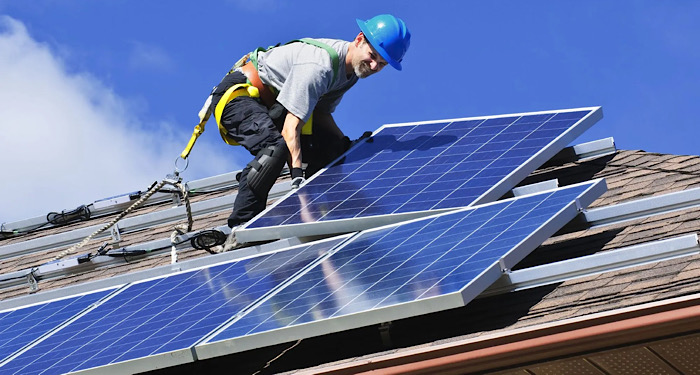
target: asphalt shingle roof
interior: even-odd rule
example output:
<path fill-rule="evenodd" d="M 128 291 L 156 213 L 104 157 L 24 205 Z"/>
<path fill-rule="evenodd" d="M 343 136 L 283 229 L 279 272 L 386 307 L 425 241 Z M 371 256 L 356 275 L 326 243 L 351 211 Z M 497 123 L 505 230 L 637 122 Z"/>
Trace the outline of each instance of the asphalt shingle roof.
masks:
<path fill-rule="evenodd" d="M 528 326 L 700 292 L 700 254 L 631 267 L 512 293 L 479 298 L 462 308 L 394 322 L 391 328 L 393 346 L 402 348 L 426 346 Z M 658 154 L 641 151 L 619 151 L 613 154 L 585 160 L 552 162 L 535 171 L 521 185 L 557 178 L 562 186 L 598 178 L 606 178 L 608 191 L 589 207 L 596 208 L 700 187 L 700 157 Z M 525 268 L 693 233 L 700 233 L 700 206 L 594 227 L 569 226 L 547 240 L 515 268 Z M 296 355 L 281 357 L 269 371 L 279 371 L 336 361 L 347 362 L 387 353 L 385 346 L 368 344 L 365 336 L 354 331 L 336 334 L 337 338 L 311 338 L 295 349 Z M 39 281 L 39 290 L 44 291 L 170 264 L 169 250 L 151 255 L 121 259 L 93 267 L 78 268 L 70 275 Z M 62 246 L 16 257 L 0 259 L 0 275 L 44 264 L 69 246 Z M 52 235 L 107 222 L 113 215 L 83 222 L 42 230 L 23 236 L 0 240 L 0 246 Z M 170 223 L 122 235 L 121 247 L 169 237 L 174 224 Z M 258 369 L 263 366 L 255 358 L 268 358 L 269 353 L 279 353 L 279 347 L 261 349 L 256 353 L 241 353 L 231 356 L 239 362 L 249 361 L 240 370 Z M 215 227 L 223 224 L 230 212 L 226 210 L 195 217 L 195 230 Z M 310 353 L 324 340 L 347 340 L 347 345 L 359 346 L 336 354 L 329 350 L 315 356 Z M 28 284 L 0 287 L 0 301 L 30 293 Z M 208 252 L 187 248 L 179 252 L 180 261 L 207 256 Z M 169 208 L 171 202 L 139 209 L 130 217 Z M 236 192 L 232 189 L 192 197 L 194 202 Z M 105 240 L 92 240 L 79 253 L 95 251 Z M 389 349 L 394 352 L 406 349 Z"/>

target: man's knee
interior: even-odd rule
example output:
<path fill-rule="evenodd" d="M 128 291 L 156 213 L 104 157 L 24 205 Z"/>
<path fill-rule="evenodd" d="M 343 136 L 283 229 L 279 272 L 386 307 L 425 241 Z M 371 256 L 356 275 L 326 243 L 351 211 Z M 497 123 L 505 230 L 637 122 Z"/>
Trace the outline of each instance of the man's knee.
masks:
<path fill-rule="evenodd" d="M 248 164 L 251 168 L 247 175 L 247 183 L 249 187 L 258 197 L 265 198 L 277 179 L 288 158 L 288 149 L 285 142 L 281 141 L 260 150 L 254 159 Z"/>

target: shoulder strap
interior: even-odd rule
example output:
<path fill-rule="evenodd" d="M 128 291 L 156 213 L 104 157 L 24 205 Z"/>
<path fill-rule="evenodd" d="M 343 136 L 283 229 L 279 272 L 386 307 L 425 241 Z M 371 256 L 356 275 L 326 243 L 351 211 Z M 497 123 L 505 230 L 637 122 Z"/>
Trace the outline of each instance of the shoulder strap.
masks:
<path fill-rule="evenodd" d="M 307 38 L 304 38 L 297 40 L 294 40 L 321 48 L 327 51 L 331 58 L 333 71 L 333 77 L 332 81 L 331 86 L 335 83 L 337 76 L 337 71 L 339 67 L 339 57 L 337 52 L 330 46 L 326 44 L 313 39 Z"/>
<path fill-rule="evenodd" d="M 253 51 L 249 54 L 249 59 L 257 71 L 258 69 L 258 64 L 257 57 L 259 52 L 265 52 L 272 49 L 273 48 L 279 46 L 279 44 L 275 46 L 271 46 L 267 48 L 261 47 L 259 47 Z"/>
<path fill-rule="evenodd" d="M 299 42 L 311 45 L 326 50 L 330 56 L 332 64 L 333 76 L 331 86 L 334 84 L 337 78 L 337 72 L 340 63 L 338 53 L 330 46 L 326 44 L 313 39 L 307 38 L 303 38 L 301 39 L 295 39 L 284 44 L 291 44 L 289 43 Z M 258 67 L 257 56 L 259 52 L 266 52 L 280 45 L 279 44 L 266 48 L 260 47 L 251 52 L 249 55 L 250 60 L 253 64 L 257 71 Z"/>

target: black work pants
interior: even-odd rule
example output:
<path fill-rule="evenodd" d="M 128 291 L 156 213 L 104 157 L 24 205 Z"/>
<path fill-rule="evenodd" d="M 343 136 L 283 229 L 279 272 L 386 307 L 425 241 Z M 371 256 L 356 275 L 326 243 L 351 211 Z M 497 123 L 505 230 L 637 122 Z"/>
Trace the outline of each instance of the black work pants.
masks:
<path fill-rule="evenodd" d="M 228 103 L 224 108 L 221 118 L 221 125 L 228 131 L 228 136 L 247 149 L 254 157 L 263 149 L 270 146 L 286 145 L 283 138 L 268 114 L 268 109 L 256 99 L 244 96 L 240 96 Z M 246 165 L 239 178 L 239 186 L 232 213 L 228 219 L 228 226 L 233 227 L 246 222 L 265 209 L 268 192 L 253 192 L 247 184 L 247 178 L 251 169 L 251 165 Z M 226 89 L 234 84 L 247 82 L 245 76 L 239 72 L 232 72 L 225 80 L 214 93 L 216 102 L 211 105 L 216 106 L 221 95 Z"/>

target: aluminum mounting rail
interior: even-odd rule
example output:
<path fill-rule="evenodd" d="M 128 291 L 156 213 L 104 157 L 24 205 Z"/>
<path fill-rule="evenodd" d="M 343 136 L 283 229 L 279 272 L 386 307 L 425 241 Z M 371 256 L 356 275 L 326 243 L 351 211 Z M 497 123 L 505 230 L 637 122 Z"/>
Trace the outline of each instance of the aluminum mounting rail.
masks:
<path fill-rule="evenodd" d="M 700 187 L 687 190 L 650 197 L 598 208 L 589 209 L 584 212 L 585 220 L 592 226 L 598 226 L 611 224 L 677 211 L 696 207 L 700 207 Z"/>
<path fill-rule="evenodd" d="M 700 254 L 700 247 L 697 233 L 655 241 L 566 260 L 519 270 L 503 274 L 501 278 L 480 295 L 481 297 L 527 289 L 603 273 L 686 256 Z"/>
<path fill-rule="evenodd" d="M 104 223 L 99 224 L 70 231 L 46 236 L 4 246 L 0 246 L 0 259 L 15 257 L 50 249 L 73 245 L 102 227 Z M 117 223 L 120 235 L 153 227 L 159 225 L 181 220 L 186 217 L 186 210 L 184 205 L 148 214 L 125 218 Z M 231 209 L 237 194 L 231 194 L 226 196 L 211 199 L 191 204 L 192 215 L 196 216 Z M 273 198 L 286 194 L 290 188 L 289 182 L 282 182 L 274 185 L 268 197 Z M 110 232 L 106 231 L 95 237 L 95 239 L 104 238 L 111 236 Z"/>
<path fill-rule="evenodd" d="M 138 199 L 140 192 L 132 192 L 115 197 L 103 199 L 86 205 L 90 207 L 91 218 L 95 218 L 121 212 L 132 204 L 132 200 Z M 220 189 L 236 187 L 238 183 L 235 176 L 241 171 L 235 171 L 219 175 L 186 182 L 187 186 L 191 192 L 216 190 Z M 9 223 L 3 223 L 2 230 L 9 232 L 17 231 L 22 232 L 39 227 L 48 228 L 56 226 L 47 222 L 46 216 L 40 216 Z M 152 195 L 144 204 L 146 206 L 165 202 L 173 200 L 173 194 L 160 192 Z M 120 203 L 109 204 L 107 207 L 96 207 L 98 203 L 113 200 Z M 124 201 L 118 198 L 127 197 L 132 194 L 135 199 Z M 289 173 L 286 167 L 281 174 Z"/>

